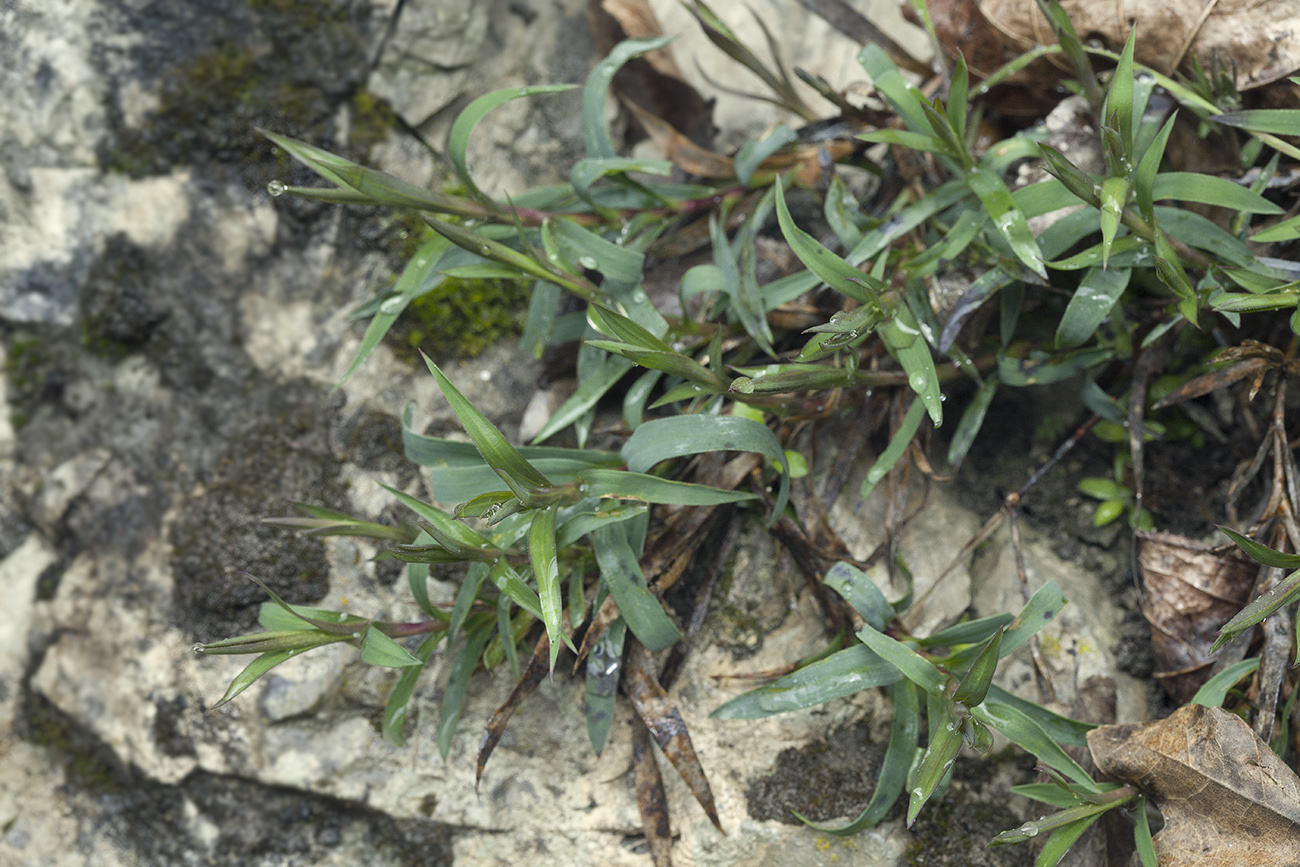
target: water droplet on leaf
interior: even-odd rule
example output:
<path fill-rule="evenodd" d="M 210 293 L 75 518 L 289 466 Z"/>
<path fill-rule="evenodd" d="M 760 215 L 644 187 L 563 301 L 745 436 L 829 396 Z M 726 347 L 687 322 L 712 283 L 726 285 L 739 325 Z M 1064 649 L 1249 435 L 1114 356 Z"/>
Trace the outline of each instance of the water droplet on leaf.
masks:
<path fill-rule="evenodd" d="M 267 185 L 267 191 L 270 196 L 275 197 L 281 196 L 286 192 L 288 188 L 286 184 L 279 180 L 271 180 Z"/>

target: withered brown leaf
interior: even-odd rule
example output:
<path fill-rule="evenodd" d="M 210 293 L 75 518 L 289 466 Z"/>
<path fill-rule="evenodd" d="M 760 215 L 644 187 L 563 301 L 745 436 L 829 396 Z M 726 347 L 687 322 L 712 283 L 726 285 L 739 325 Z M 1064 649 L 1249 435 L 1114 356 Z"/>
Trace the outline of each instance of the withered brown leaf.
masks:
<path fill-rule="evenodd" d="M 635 787 L 642 823 L 653 864 L 657 867 L 671 867 L 671 825 L 662 777 L 650 745 L 650 734 L 644 723 L 638 719 L 634 719 L 632 740 Z"/>
<path fill-rule="evenodd" d="M 1215 549 L 1181 536 L 1164 533 L 1139 533 L 1139 561 L 1144 585 L 1143 612 L 1152 629 L 1152 644 L 1157 677 L 1162 678 L 1172 697 L 1179 703 L 1187 702 L 1208 678 L 1213 657 L 1209 652 L 1220 628 L 1250 600 L 1258 565 L 1235 549 L 1225 550 Z"/>
<path fill-rule="evenodd" d="M 644 722 L 665 756 L 677 770 L 716 828 L 724 834 L 707 778 L 695 752 L 684 720 L 657 680 L 653 656 L 637 641 L 630 639 L 631 646 L 624 686 L 638 717 Z"/>
<path fill-rule="evenodd" d="M 1162 721 L 1097 727 L 1086 735 L 1093 758 L 1101 772 L 1123 783 L 1132 784 L 1150 796 L 1164 815 L 1165 828 L 1153 838 L 1160 867 L 1300 867 L 1300 780 L 1239 717 L 1217 708 L 1189 704 Z"/>
<path fill-rule="evenodd" d="M 487 763 L 513 714 L 526 698 L 533 693 L 549 670 L 549 637 L 543 632 L 529 662 L 507 700 L 496 710 L 486 726 L 481 739 L 476 771 L 476 790 L 483 775 Z"/>

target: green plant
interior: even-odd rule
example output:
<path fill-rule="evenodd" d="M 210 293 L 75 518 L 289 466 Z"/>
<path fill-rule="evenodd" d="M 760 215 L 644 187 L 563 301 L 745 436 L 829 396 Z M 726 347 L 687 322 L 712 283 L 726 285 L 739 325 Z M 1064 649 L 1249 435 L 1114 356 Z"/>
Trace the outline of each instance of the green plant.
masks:
<path fill-rule="evenodd" d="M 719 176 L 694 183 L 668 182 L 672 161 L 619 157 L 603 120 L 609 82 L 627 60 L 666 46 L 666 39 L 624 41 L 587 78 L 581 106 L 587 156 L 574 164 L 568 183 L 497 202 L 480 191 L 466 164 L 468 137 L 492 109 L 514 99 L 544 96 L 568 87 L 511 87 L 473 100 L 452 126 L 447 153 L 466 193 L 433 193 L 276 133 L 267 136 L 333 186 L 272 188 L 272 193 L 419 210 L 433 230 L 393 287 L 357 312 L 371 320 L 345 382 L 410 306 L 450 280 L 524 280 L 532 285 L 523 343 L 538 352 L 549 343 L 580 338 L 577 390 L 544 425 L 536 443 L 572 426 L 579 448 L 511 445 L 431 361 L 427 365 L 472 443 L 404 433 L 407 457 L 430 469 L 437 501 L 460 504 L 451 512 L 392 490 L 417 519 L 396 529 L 317 509 L 283 524 L 316 534 L 354 534 L 392 541 L 391 555 L 407 562 L 411 592 L 428 619 L 417 623 L 379 623 L 272 601 L 262 608 L 263 632 L 202 646 L 201 652 L 259 654 L 226 694 L 225 702 L 283 660 L 325 643 L 352 642 L 368 662 L 404 669 L 383 716 L 385 737 L 403 742 L 406 704 L 435 645 L 463 637 L 444 696 L 437 740 L 445 758 L 474 668 L 508 663 L 521 685 L 491 723 L 479 762 L 480 773 L 506 721 L 566 646 L 587 660 L 587 721 L 593 748 L 603 749 L 620 676 L 637 711 L 716 823 L 710 794 L 684 728 L 664 723 L 661 685 L 645 660 L 683 636 L 659 598 L 674 577 L 643 572 L 653 505 L 762 504 L 770 526 L 799 528 L 800 514 L 790 507 L 789 435 L 798 423 L 883 392 L 876 414 L 890 417 L 888 435 L 858 494 L 865 498 L 896 469 L 927 426 L 945 422 L 944 389 L 972 394 L 950 438 L 946 459 L 955 468 L 966 456 L 998 389 L 1082 381 L 1081 400 L 1126 439 L 1136 468 L 1144 432 L 1161 430 L 1132 408 L 1126 414 L 1099 383 L 1121 377 L 1144 349 L 1164 340 L 1198 361 L 1206 350 L 1197 330 L 1209 313 L 1240 325 L 1240 313 L 1291 307 L 1300 296 L 1287 268 L 1258 256 L 1244 241 L 1252 218 L 1283 211 L 1259 193 L 1278 160 L 1268 162 L 1254 187 L 1203 174 L 1161 171 L 1175 116 L 1152 108 L 1157 87 L 1205 126 L 1227 123 L 1255 131 L 1242 152 L 1253 161 L 1264 146 L 1295 155 L 1268 118 L 1219 113 L 1236 94 L 1188 86 L 1135 63 L 1133 37 L 1119 55 L 1082 44 L 1056 1 L 1042 2 L 1060 41 L 1012 62 L 975 88 L 958 57 L 943 100 L 926 99 L 881 48 L 867 44 L 859 58 L 885 108 L 856 109 L 822 82 L 820 89 L 861 132 L 856 140 L 927 160 L 878 217 L 867 216 L 833 171 L 825 185 L 823 213 L 842 255 L 797 224 L 787 197 L 800 168 L 823 165 L 791 130 L 779 130 L 716 162 Z M 840 559 L 819 570 L 857 640 L 717 709 L 719 717 L 754 718 L 813 705 L 866 688 L 888 688 L 896 710 L 877 792 L 846 834 L 878 822 L 905 791 L 908 822 L 944 786 L 961 745 L 988 750 L 993 728 L 1038 757 L 1052 781 L 1020 790 L 1064 811 L 998 837 L 1005 844 L 1052 832 L 1038 863 L 1053 864 L 1101 813 L 1142 796 L 1093 780 L 1063 749 L 1083 745 L 1084 726 L 993 685 L 998 661 L 1023 644 L 1066 602 L 1055 584 L 1044 585 L 1021 610 L 913 637 L 900 624 L 912 594 L 891 605 L 856 563 Z M 1073 164 L 1034 127 L 977 150 L 975 130 L 983 96 L 1034 58 L 1067 55 L 1098 117 L 1105 175 L 1096 178 Z M 667 248 L 690 216 L 703 221 L 713 259 L 688 271 L 680 284 L 680 315 L 656 308 L 642 289 L 647 254 Z M 774 100 L 808 117 L 782 66 L 770 71 L 704 4 L 692 8 L 714 42 L 772 86 Z M 805 269 L 761 284 L 755 242 L 771 220 Z M 621 382 L 625 440 L 617 451 L 586 448 L 597 405 Z M 468 564 L 451 611 L 430 605 L 425 578 L 433 563 Z M 1115 479 L 1085 480 L 1084 490 L 1144 525 L 1118 459 Z M 955 267 L 977 276 L 952 307 L 937 310 L 928 290 L 941 269 Z M 716 452 L 752 452 L 740 472 L 696 471 L 680 458 Z M 773 325 L 773 312 L 806 295 L 819 313 L 802 331 Z M 1225 205 L 1234 212 L 1231 229 L 1159 200 Z M 1006 179 L 1012 165 L 1037 160 L 1053 177 L 1013 190 Z M 874 171 L 888 155 L 849 146 L 840 157 Z M 1001 308 L 996 327 L 979 331 L 974 313 L 997 295 Z M 1029 220 L 1072 206 L 1078 208 L 1035 235 Z M 540 624 L 532 659 L 521 663 L 516 646 Z M 586 306 L 582 314 L 560 314 L 564 291 Z M 1291 220 L 1252 236 L 1263 241 L 1295 230 Z M 1137 845 L 1150 849 L 1144 809 L 1138 809 Z M 413 652 L 395 641 L 425 635 Z M 924 717 L 928 744 L 915 764 Z M 1098 75 L 1094 58 L 1115 64 Z M 733 490 L 750 478 L 754 493 Z"/>

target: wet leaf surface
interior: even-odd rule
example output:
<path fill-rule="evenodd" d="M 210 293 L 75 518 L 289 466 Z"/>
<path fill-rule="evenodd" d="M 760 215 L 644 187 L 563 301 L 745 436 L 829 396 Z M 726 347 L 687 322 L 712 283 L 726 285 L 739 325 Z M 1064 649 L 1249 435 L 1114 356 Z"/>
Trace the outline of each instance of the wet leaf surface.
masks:
<path fill-rule="evenodd" d="M 1116 780 L 1133 784 L 1151 796 L 1165 817 L 1165 828 L 1153 838 L 1160 867 L 1224 867 L 1241 865 L 1300 866 L 1300 780 L 1239 717 L 1217 708 L 1189 705 L 1158 722 L 1098 727 L 1087 735 L 1092 755 L 1099 769 Z"/>
<path fill-rule="evenodd" d="M 638 642 L 634 641 L 629 653 L 624 686 L 639 718 L 643 721 L 664 754 L 678 771 L 714 825 L 724 834 L 707 778 L 697 757 L 685 724 L 679 712 L 657 680 L 653 656 Z"/>
<path fill-rule="evenodd" d="M 1211 650 L 1219 629 L 1249 601 L 1258 566 L 1235 550 L 1214 549 L 1184 537 L 1163 533 L 1152 533 L 1139 536 L 1139 560 L 1144 588 L 1143 613 L 1152 626 L 1152 642 L 1156 668 L 1155 677 L 1162 678 L 1173 699 L 1180 703 L 1188 702 L 1208 678 L 1213 657 Z"/>

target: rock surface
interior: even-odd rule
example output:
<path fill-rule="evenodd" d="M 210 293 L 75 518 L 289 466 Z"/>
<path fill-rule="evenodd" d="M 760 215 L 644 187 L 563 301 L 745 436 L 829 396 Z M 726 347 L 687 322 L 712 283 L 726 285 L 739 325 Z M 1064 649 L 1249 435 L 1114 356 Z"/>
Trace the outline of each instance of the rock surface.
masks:
<path fill-rule="evenodd" d="M 593 60 L 581 0 L 535 4 L 433 0 L 345 2 L 17 0 L 0 8 L 0 72 L 12 97 L 0 112 L 0 404 L 0 770 L 0 865 L 336 865 L 648 864 L 630 774 L 629 710 L 621 704 L 609 746 L 597 760 L 585 740 L 578 680 L 558 673 L 515 716 L 476 794 L 472 767 L 481 723 L 511 690 L 508 678 L 476 678 L 447 764 L 431 742 L 447 661 L 436 657 L 411 709 L 421 725 L 409 748 L 389 748 L 376 726 L 392 677 L 333 647 L 280 667 L 229 706 L 205 713 L 246 660 L 195 657 L 191 645 L 249 629 L 263 595 L 236 573 L 250 570 L 287 598 L 382 617 L 415 616 L 404 583 L 361 542 L 295 537 L 259 523 L 305 500 L 370 516 L 397 515 L 380 482 L 427 497 L 426 482 L 390 451 L 404 403 L 416 402 L 415 427 L 446 435 L 457 427 L 430 378 L 383 345 L 342 391 L 331 391 L 361 340 L 346 314 L 391 280 L 405 239 L 402 218 L 266 195 L 268 180 L 310 181 L 255 134 L 257 125 L 282 130 L 428 185 L 445 182 L 439 162 L 420 141 L 441 142 L 460 105 L 495 86 L 582 79 Z M 819 798 L 816 755 L 856 749 L 865 776 L 888 729 L 887 705 L 875 692 L 755 723 L 711 720 L 707 714 L 740 690 L 713 675 L 774 668 L 823 648 L 820 620 L 798 585 L 778 570 L 771 538 L 747 529 L 730 582 L 673 692 L 709 774 L 727 837 L 718 835 L 675 775 L 665 771 L 680 864 L 898 865 L 914 840 L 897 819 L 847 841 L 798 825 L 787 812 Z M 581 149 L 575 97 L 563 95 L 503 106 L 471 141 L 470 159 L 486 190 L 509 191 L 560 179 Z M 489 416 L 513 434 L 540 370 L 534 359 L 504 343 L 449 373 Z M 980 518 L 942 501 L 904 543 L 928 572 L 950 555 L 929 540 L 945 534 L 954 552 Z M 1060 562 L 1040 559 L 1101 621 L 1072 623 L 1106 666 L 1116 615 Z M 845 503 L 837 519 L 853 546 L 875 544 L 877 520 Z M 973 596 L 980 612 L 1008 603 L 1006 562 Z M 966 574 L 942 610 L 951 615 L 972 604 Z M 827 808 L 845 817 L 869 796 L 869 784 Z M 957 781 L 953 797 L 979 797 L 989 785 Z M 432 583 L 437 599 L 452 599 L 454 582 Z M 1125 718 L 1140 718 L 1134 700 L 1120 706 Z"/>

